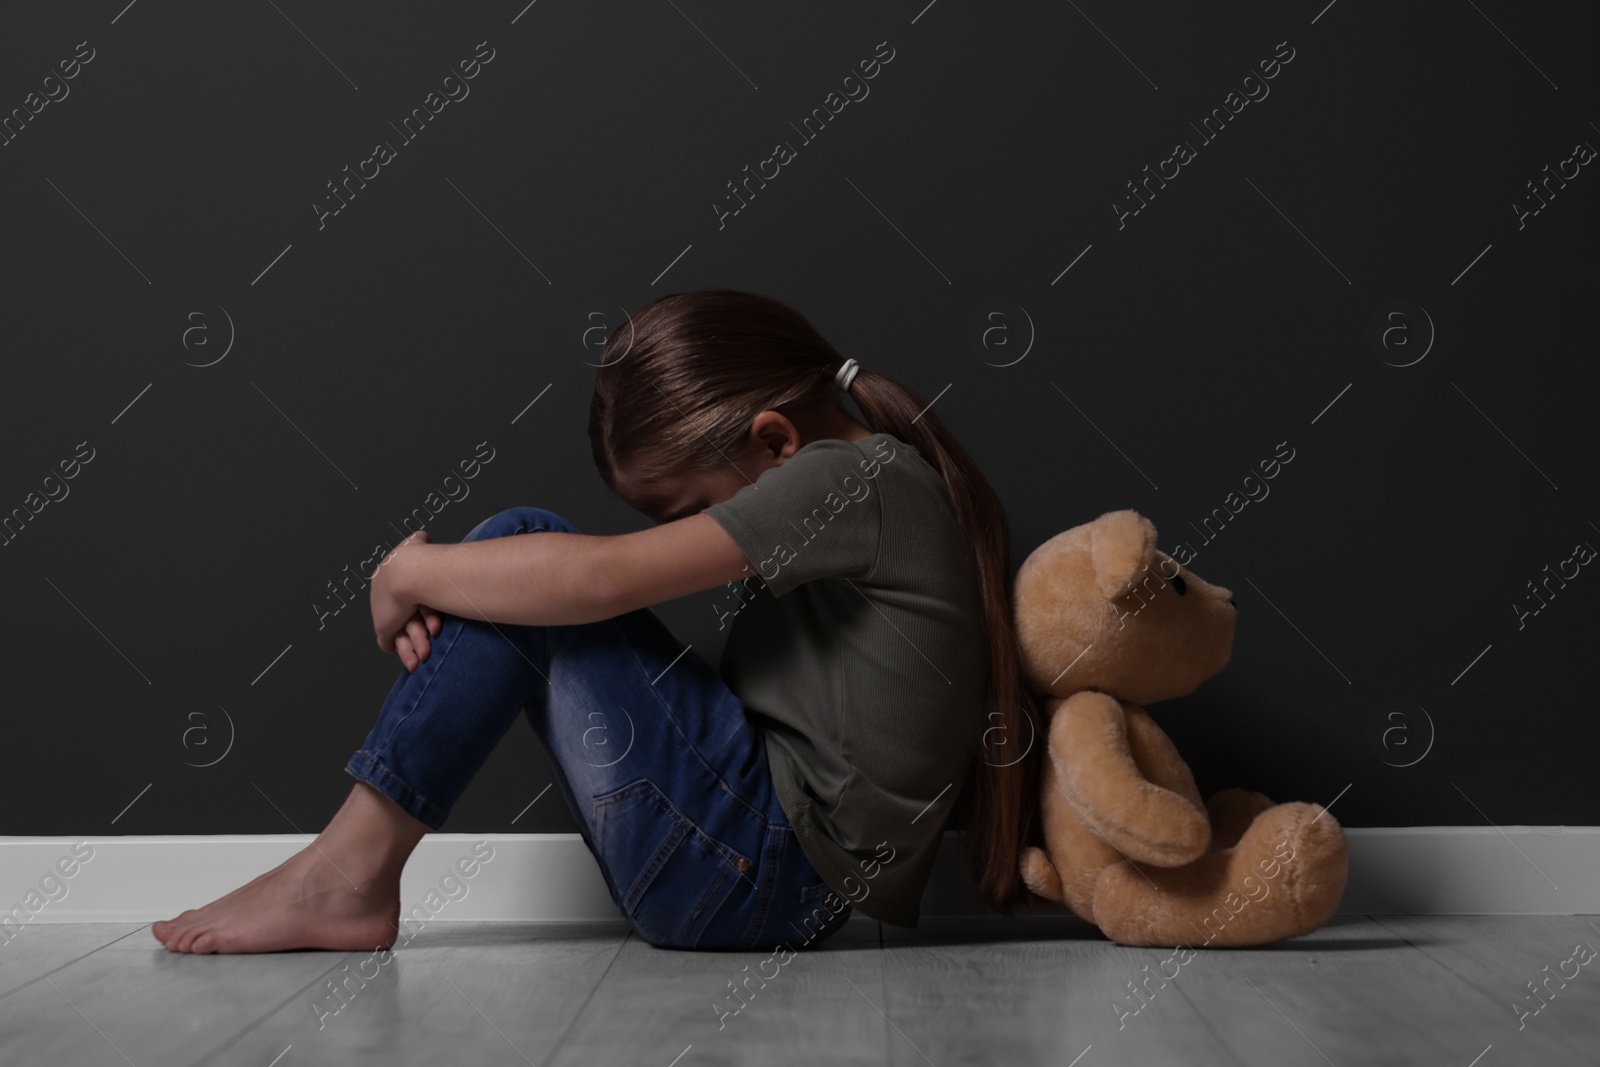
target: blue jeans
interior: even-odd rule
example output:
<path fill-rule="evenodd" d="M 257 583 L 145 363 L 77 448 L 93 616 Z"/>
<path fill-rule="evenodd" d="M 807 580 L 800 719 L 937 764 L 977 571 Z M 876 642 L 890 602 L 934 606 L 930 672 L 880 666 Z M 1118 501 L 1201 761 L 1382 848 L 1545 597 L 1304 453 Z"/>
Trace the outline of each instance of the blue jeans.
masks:
<path fill-rule="evenodd" d="M 441 614 L 442 627 L 425 662 L 396 680 L 368 736 L 345 770 L 384 794 L 413 818 L 436 831 L 498 741 L 523 712 L 551 756 L 556 781 L 620 911 L 643 940 L 661 947 L 731 950 L 773 948 L 781 941 L 796 949 L 834 933 L 852 913 L 849 904 L 828 888 L 803 853 L 775 795 L 761 732 L 746 716 L 743 703 L 701 658 L 684 647 L 649 609 L 583 625 L 540 626 L 490 623 Z M 564 518 L 542 508 L 522 507 L 503 511 L 474 527 L 465 541 L 549 531 L 577 532 Z"/>

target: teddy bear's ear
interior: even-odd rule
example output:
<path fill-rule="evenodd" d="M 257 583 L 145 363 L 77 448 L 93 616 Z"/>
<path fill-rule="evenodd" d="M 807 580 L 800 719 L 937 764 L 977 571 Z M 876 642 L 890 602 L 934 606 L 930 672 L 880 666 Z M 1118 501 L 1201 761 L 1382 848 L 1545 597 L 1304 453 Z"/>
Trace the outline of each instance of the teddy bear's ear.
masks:
<path fill-rule="evenodd" d="M 1121 510 L 1104 514 L 1091 524 L 1090 543 L 1096 586 L 1102 597 L 1109 600 L 1123 593 L 1151 560 L 1156 550 L 1156 531 L 1152 522 L 1133 510 Z"/>

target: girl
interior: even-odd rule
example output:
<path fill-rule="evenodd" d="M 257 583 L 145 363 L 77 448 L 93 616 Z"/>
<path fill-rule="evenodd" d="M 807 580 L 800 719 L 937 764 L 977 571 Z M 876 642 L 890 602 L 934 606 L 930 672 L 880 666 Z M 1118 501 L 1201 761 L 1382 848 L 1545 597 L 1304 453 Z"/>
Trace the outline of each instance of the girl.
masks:
<path fill-rule="evenodd" d="M 607 487 L 657 525 L 621 536 L 587 536 L 547 509 L 515 507 L 481 522 L 460 545 L 435 545 L 418 532 L 387 556 L 370 586 L 377 643 L 406 666 L 346 770 L 358 784 L 316 841 L 280 866 L 208 906 L 153 925 L 155 938 L 178 953 L 390 948 L 398 937 L 400 870 L 423 833 L 438 828 L 498 740 L 523 712 L 550 753 L 557 783 L 622 915 L 645 941 L 674 948 L 745 949 L 826 938 L 853 912 L 911 927 L 951 810 L 966 797 L 968 862 L 981 899 L 1007 912 L 1025 895 L 1017 868 L 1036 802 L 1039 718 L 1021 678 L 1011 616 L 1008 528 L 998 496 L 928 403 L 894 379 L 843 359 L 798 312 L 770 298 L 719 288 L 660 297 L 607 340 L 589 414 L 593 457 Z M 719 586 L 718 627 L 731 627 L 718 673 L 673 637 L 648 607 Z M 865 420 L 857 422 L 840 403 L 848 392 Z"/>

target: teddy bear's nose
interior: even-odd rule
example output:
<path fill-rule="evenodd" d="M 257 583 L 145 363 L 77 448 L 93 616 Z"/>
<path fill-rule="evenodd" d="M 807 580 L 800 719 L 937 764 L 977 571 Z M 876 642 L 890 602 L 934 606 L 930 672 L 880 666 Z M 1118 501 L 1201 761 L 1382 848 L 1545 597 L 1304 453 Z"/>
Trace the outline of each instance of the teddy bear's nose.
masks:
<path fill-rule="evenodd" d="M 1237 607 L 1235 599 L 1230 595 L 1228 601 L 1231 606 Z"/>

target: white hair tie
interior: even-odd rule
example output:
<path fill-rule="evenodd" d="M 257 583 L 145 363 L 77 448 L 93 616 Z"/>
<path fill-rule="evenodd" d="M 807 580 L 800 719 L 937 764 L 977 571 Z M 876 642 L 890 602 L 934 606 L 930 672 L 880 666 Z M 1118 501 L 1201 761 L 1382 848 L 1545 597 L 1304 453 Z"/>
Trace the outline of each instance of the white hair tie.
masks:
<path fill-rule="evenodd" d="M 841 390 L 848 392 L 850 386 L 860 367 L 856 359 L 850 358 L 843 363 L 836 374 L 835 382 Z"/>

